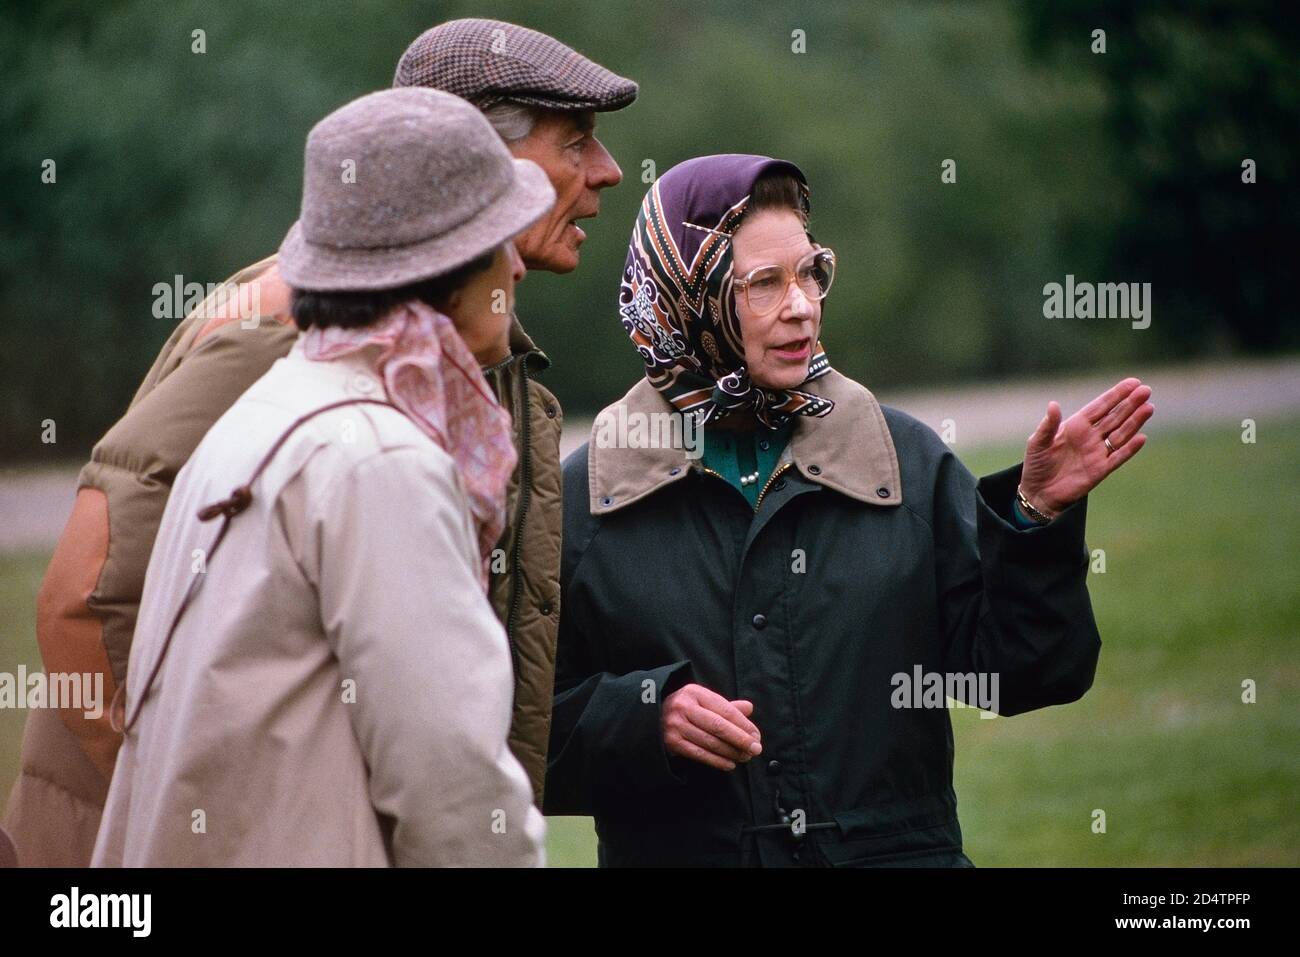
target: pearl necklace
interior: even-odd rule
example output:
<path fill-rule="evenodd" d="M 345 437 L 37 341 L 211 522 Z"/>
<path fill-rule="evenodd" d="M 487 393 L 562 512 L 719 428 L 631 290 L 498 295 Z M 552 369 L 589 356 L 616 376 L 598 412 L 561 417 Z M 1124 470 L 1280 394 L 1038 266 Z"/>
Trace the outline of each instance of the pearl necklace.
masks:
<path fill-rule="evenodd" d="M 757 483 L 760 472 L 756 470 L 752 473 L 748 475 L 742 475 L 740 478 L 740 482 L 741 486 L 746 486 Z"/>

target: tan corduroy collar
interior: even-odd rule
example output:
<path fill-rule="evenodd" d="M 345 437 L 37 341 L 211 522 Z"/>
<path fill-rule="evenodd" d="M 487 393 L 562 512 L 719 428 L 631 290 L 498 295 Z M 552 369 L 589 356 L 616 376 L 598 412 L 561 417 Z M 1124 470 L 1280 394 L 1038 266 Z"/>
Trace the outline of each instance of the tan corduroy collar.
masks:
<path fill-rule="evenodd" d="M 791 462 L 806 479 L 868 504 L 887 506 L 902 504 L 899 464 L 892 439 L 877 399 L 864 387 L 833 370 L 801 388 L 832 400 L 836 406 L 825 418 L 796 417 L 794 431 L 782 460 Z M 610 443 L 609 436 L 620 436 L 615 423 L 636 423 L 633 414 L 668 414 L 672 407 L 646 379 L 641 379 L 623 398 L 604 409 L 593 423 L 588 458 L 591 515 L 612 513 L 687 475 L 693 463 L 683 447 L 619 447 Z M 614 440 L 628 446 L 626 435 Z"/>

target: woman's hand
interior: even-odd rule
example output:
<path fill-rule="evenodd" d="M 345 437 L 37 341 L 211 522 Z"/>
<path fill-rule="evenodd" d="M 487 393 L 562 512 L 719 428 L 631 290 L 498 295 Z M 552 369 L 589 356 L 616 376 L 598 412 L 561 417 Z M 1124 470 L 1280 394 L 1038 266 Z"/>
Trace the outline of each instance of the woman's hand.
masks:
<path fill-rule="evenodd" d="M 729 771 L 761 752 L 760 733 L 749 717 L 753 712 L 753 703 L 743 700 L 731 701 L 699 684 L 687 684 L 664 699 L 661 720 L 665 746 L 669 753 L 694 760 L 720 770 Z"/>
<path fill-rule="evenodd" d="M 1107 476 L 1135 455 L 1145 445 L 1146 437 L 1138 431 L 1154 412 L 1154 407 L 1147 401 L 1153 391 L 1136 378 L 1127 378 L 1098 397 L 1062 423 L 1060 406 L 1056 401 L 1049 402 L 1046 416 L 1028 440 L 1022 473 L 1021 489 L 1031 505 L 1053 518 L 1071 504 L 1085 496 Z"/>

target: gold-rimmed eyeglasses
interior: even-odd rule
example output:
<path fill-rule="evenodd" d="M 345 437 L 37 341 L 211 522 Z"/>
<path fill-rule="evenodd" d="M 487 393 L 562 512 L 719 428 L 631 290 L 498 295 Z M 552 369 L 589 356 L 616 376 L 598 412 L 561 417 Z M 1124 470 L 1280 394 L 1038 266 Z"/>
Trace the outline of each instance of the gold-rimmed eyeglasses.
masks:
<path fill-rule="evenodd" d="M 836 260 L 833 250 L 826 247 L 818 247 L 802 258 L 792 272 L 782 265 L 768 265 L 757 267 L 733 282 L 733 289 L 744 296 L 750 313 L 756 315 L 765 315 L 783 302 L 790 283 L 794 282 L 810 301 L 820 301 L 826 297 L 834 279 Z"/>

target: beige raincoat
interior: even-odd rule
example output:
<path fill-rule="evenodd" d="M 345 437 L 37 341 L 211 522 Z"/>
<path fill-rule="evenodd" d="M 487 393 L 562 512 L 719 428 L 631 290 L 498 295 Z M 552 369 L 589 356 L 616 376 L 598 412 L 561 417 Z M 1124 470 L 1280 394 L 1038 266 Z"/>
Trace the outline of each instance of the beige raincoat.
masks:
<path fill-rule="evenodd" d="M 300 415 L 343 398 L 383 398 L 383 386 L 359 355 L 315 363 L 298 346 L 280 361 L 219 419 L 176 479 L 150 561 L 127 673 L 127 710 L 141 715 L 120 749 L 94 856 L 96 865 L 540 865 L 544 827 L 526 773 L 507 747 L 513 679 L 508 643 L 479 580 L 480 559 L 466 497 L 451 458 L 397 410 L 364 404 L 330 411 L 297 428 L 253 487 L 253 504 L 234 519 L 218 553 L 206 558 L 220 522 L 199 523 L 195 513 L 247 481 L 273 441 Z M 178 605 L 196 573 L 204 577 L 147 696 L 141 695 Z"/>

